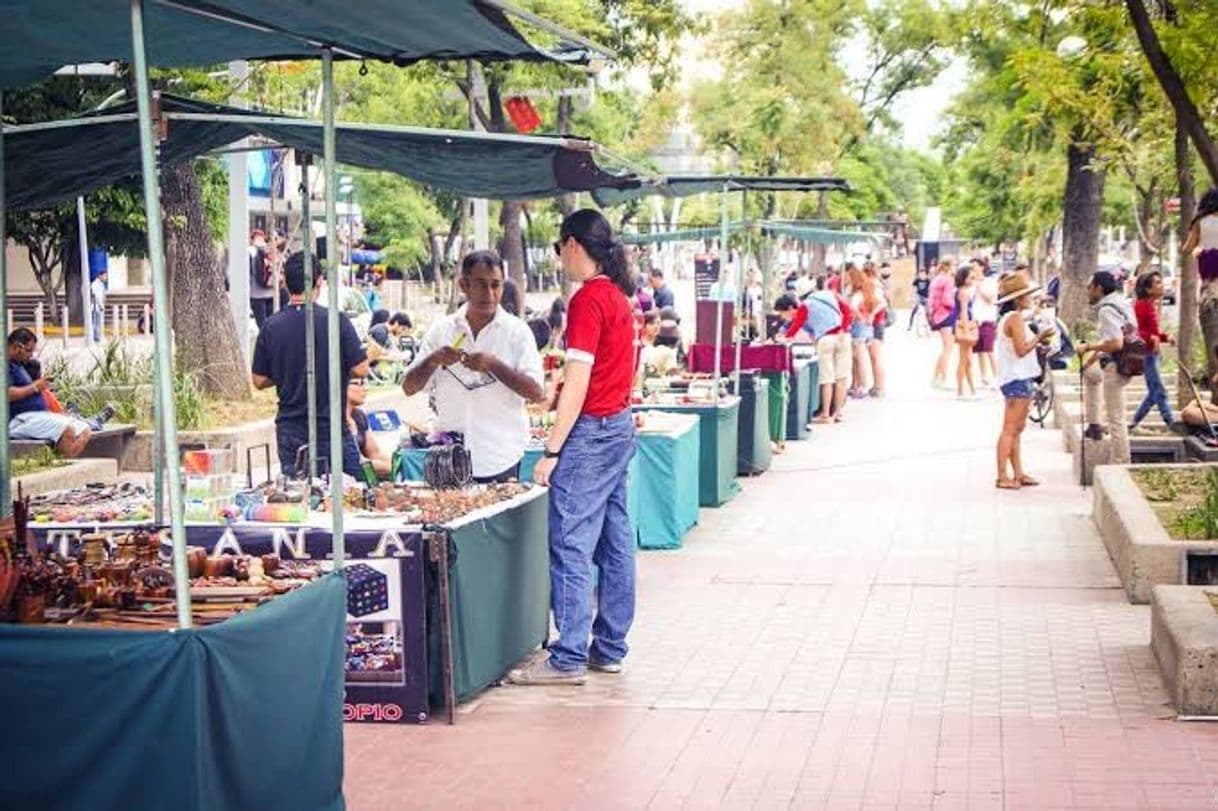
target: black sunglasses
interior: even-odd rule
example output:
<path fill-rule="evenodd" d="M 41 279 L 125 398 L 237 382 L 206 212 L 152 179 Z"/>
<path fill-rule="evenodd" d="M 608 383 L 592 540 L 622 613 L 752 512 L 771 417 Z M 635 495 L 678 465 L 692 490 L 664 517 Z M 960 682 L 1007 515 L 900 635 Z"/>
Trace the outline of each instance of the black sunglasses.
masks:
<path fill-rule="evenodd" d="M 569 237 L 561 238 L 553 243 L 553 248 L 556 256 L 561 257 L 562 248 Z"/>

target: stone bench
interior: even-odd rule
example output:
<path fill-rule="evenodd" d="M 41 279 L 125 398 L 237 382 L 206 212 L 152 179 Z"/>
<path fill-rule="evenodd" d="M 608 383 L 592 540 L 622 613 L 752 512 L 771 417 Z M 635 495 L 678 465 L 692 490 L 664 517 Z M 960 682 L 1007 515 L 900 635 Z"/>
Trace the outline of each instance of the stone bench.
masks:
<path fill-rule="evenodd" d="M 1217 589 L 1201 586 L 1158 585 L 1153 588 L 1151 603 L 1151 646 L 1177 712 L 1184 716 L 1218 716 L 1218 614 L 1206 594 Z"/>
<path fill-rule="evenodd" d="M 120 472 L 124 469 L 122 464 L 126 445 L 137 434 L 135 425 L 115 424 L 98 431 L 93 431 L 87 444 L 79 458 L 100 459 L 111 459 L 115 461 Z M 42 449 L 55 447 L 55 443 L 35 440 L 10 439 L 10 451 L 14 458 L 33 455 Z"/>

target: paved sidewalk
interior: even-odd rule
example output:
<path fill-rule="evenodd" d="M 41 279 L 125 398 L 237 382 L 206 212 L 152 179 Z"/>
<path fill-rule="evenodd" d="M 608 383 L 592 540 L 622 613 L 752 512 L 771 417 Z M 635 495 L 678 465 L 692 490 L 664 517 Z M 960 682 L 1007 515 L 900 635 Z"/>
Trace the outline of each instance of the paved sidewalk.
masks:
<path fill-rule="evenodd" d="M 849 404 L 845 424 L 818 429 L 808 442 L 792 443 L 770 473 L 743 482 L 744 492 L 725 508 L 701 511 L 701 522 L 680 551 L 639 554 L 639 613 L 623 675 L 592 675 L 585 688 L 496 688 L 464 707 L 456 727 L 346 726 L 346 792 L 350 809 L 497 808 L 1092 809 L 1218 809 L 1218 726 L 1174 722 L 1149 646 L 1149 610 L 1128 604 L 1089 518 L 1090 496 L 1069 481 L 1069 464 L 1056 432 L 1029 426 L 1024 447 L 1028 470 L 1046 484 L 1015 493 L 994 490 L 993 445 L 1000 417 L 997 395 L 966 403 L 927 388 L 933 346 L 897 330 L 889 340 L 890 397 Z"/>

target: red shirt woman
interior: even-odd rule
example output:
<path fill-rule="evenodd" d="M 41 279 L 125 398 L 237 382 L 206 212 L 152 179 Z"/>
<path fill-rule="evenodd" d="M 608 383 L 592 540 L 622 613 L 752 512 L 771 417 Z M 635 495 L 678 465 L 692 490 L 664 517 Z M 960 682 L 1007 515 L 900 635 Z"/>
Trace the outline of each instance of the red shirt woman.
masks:
<path fill-rule="evenodd" d="M 634 534 L 626 507 L 626 478 L 628 465 L 635 452 L 635 429 L 629 404 L 634 368 L 634 322 L 630 300 L 635 288 L 623 246 L 601 213 L 586 208 L 565 218 L 555 248 L 568 279 L 583 285 L 571 300 L 568 311 L 566 364 L 555 424 L 546 443 L 544 458 L 535 466 L 535 481 L 550 487 L 549 522 L 551 602 L 559 639 L 549 647 L 549 656 L 509 674 L 511 682 L 528 685 L 583 684 L 588 669 L 617 673 L 627 652 L 626 635 L 633 620 L 635 595 Z M 595 607 L 593 601 L 593 560 L 599 573 Z"/>

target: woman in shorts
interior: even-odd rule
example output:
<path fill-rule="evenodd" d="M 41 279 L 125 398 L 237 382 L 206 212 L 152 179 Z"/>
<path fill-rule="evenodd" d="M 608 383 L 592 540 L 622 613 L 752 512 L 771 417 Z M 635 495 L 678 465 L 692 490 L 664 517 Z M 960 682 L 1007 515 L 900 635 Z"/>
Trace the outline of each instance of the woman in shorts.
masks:
<path fill-rule="evenodd" d="M 1004 399 L 1003 423 L 996 447 L 997 469 L 996 488 L 1017 490 L 1022 487 L 1038 485 L 1038 481 L 1023 471 L 1021 454 L 1021 436 L 1026 423 L 1036 378 L 1042 373 L 1036 352 L 1036 344 L 1051 342 L 1055 331 L 1049 327 L 1037 335 L 1033 333 L 1024 314 L 1033 304 L 1033 293 L 1040 288 L 1021 274 L 1011 274 L 1000 281 L 998 303 L 1000 312 L 995 343 L 999 387 Z"/>

